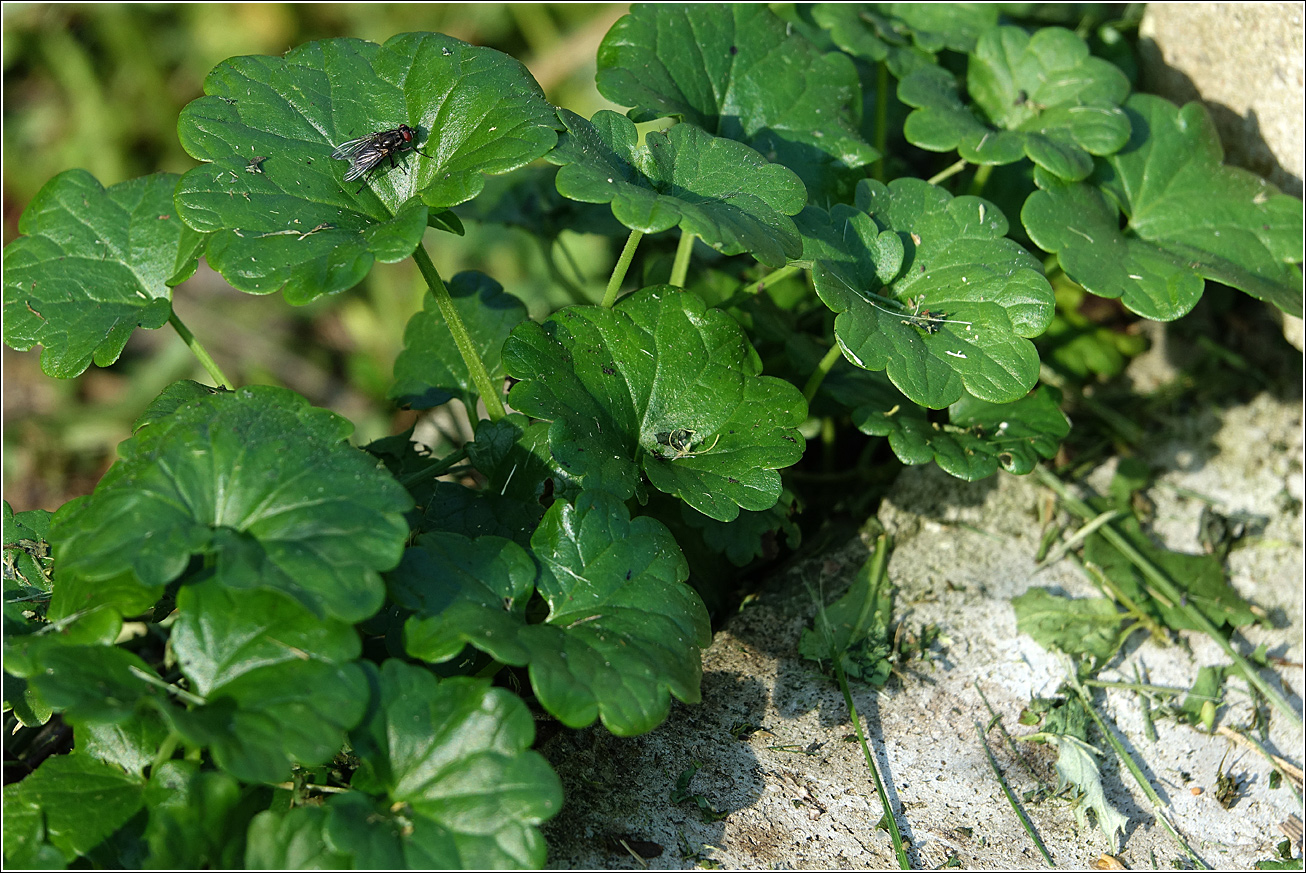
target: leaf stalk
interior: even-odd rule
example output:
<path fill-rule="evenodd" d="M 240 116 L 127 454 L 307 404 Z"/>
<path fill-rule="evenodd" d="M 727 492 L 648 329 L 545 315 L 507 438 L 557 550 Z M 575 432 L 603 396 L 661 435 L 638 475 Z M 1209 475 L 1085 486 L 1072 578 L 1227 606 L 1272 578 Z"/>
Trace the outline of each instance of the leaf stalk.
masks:
<path fill-rule="evenodd" d="M 497 421 L 507 414 L 499 392 L 495 389 L 484 364 L 474 346 L 462 320 L 453 304 L 452 298 L 424 247 L 420 243 L 412 255 L 427 282 L 473 382 L 485 405 L 490 421 Z"/>

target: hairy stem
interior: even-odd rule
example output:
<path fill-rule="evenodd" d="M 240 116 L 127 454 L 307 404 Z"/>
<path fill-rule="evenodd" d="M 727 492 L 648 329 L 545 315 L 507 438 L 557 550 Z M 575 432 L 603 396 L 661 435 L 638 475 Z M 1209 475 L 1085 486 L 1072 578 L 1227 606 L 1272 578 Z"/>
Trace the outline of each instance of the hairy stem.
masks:
<path fill-rule="evenodd" d="M 602 303 L 603 308 L 611 308 L 615 303 L 618 291 L 627 273 L 643 233 L 637 230 L 632 230 L 611 275 Z"/>
<path fill-rule="evenodd" d="M 966 168 L 968 163 L 965 159 L 961 159 L 942 170 L 927 180 L 927 184 L 937 185 Z"/>
<path fill-rule="evenodd" d="M 774 284 L 804 269 L 800 263 L 792 263 L 777 269 L 766 275 L 756 282 L 741 286 L 735 293 L 753 295 L 760 293 L 769 285 Z"/>
<path fill-rule="evenodd" d="M 842 354 L 840 347 L 836 341 L 819 363 L 804 387 L 803 394 L 809 405 L 826 376 Z"/>
<path fill-rule="evenodd" d="M 477 390 L 486 407 L 490 421 L 497 421 L 507 414 L 499 391 L 495 389 L 484 364 L 474 346 L 448 291 L 424 247 L 419 245 L 412 255 L 427 282 Z"/>
<path fill-rule="evenodd" d="M 235 386 L 225 375 L 214 360 L 177 315 L 174 310 L 169 316 L 169 322 L 184 342 L 218 386 L 234 391 Z"/>
<path fill-rule="evenodd" d="M 671 272 L 670 284 L 684 288 L 695 237 L 694 233 L 689 233 L 682 230 Z"/>
<path fill-rule="evenodd" d="M 975 175 L 972 180 L 967 193 L 973 196 L 980 196 L 984 189 L 988 179 L 993 169 L 993 165 L 978 165 Z"/>

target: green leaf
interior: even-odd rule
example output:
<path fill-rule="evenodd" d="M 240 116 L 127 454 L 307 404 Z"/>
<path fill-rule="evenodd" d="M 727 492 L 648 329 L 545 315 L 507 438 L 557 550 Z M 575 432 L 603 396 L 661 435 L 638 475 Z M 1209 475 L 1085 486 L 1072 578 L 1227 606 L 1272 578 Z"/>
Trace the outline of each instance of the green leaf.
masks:
<path fill-rule="evenodd" d="M 38 651 L 40 671 L 30 679 L 44 698 L 56 710 L 64 712 L 67 718 L 77 723 L 127 723 L 144 702 L 161 696 L 161 691 L 147 680 L 157 674 L 135 654 L 118 647 L 103 645 L 60 645 L 44 647 Z"/>
<path fill-rule="evenodd" d="M 29 678 L 43 671 L 40 664 L 45 653 L 61 647 L 90 645 L 97 646 L 108 646 L 118 637 L 123 621 L 115 611 L 101 606 L 88 609 L 52 622 L 44 623 L 32 623 L 25 629 L 27 633 L 8 633 L 4 640 L 4 667 L 6 672 L 14 676 Z"/>
<path fill-rule="evenodd" d="M 774 558 L 779 552 L 778 541 L 782 532 L 790 549 L 796 549 L 801 541 L 801 528 L 791 519 L 798 510 L 795 495 L 786 489 L 773 507 L 762 511 L 741 511 L 737 518 L 729 522 L 722 522 L 701 513 L 687 504 L 681 503 L 681 516 L 685 523 L 700 531 L 704 542 L 711 550 L 724 554 L 731 563 L 743 568 L 759 557 Z"/>
<path fill-rule="evenodd" d="M 859 134 L 862 97 L 856 70 L 845 54 L 822 52 L 763 5 L 637 4 L 610 29 L 598 51 L 597 87 L 602 95 L 615 103 L 634 107 L 628 115 L 635 121 L 648 121 L 671 115 L 716 135 L 739 141 L 798 174 L 815 202 L 844 200 L 878 154 Z"/>
<path fill-rule="evenodd" d="M 932 422 L 924 410 L 907 400 L 880 374 L 863 372 L 857 380 L 845 380 L 843 385 L 832 386 L 834 396 L 852 408 L 852 422 L 863 433 L 887 437 L 896 457 L 905 464 L 935 463 L 949 474 L 973 482 L 994 474 L 1000 467 L 1019 476 L 1030 473 L 1040 458 L 1052 458 L 1071 428 L 1068 420 L 1059 407 L 1060 392 L 1051 386 L 1041 386 L 1022 399 L 998 405 L 965 395 L 949 407 L 949 424 Z"/>
<path fill-rule="evenodd" d="M 102 367 L 115 363 L 136 327 L 160 328 L 171 316 L 171 289 L 183 238 L 193 236 L 179 220 L 172 199 L 178 176 L 161 173 L 124 182 L 107 189 L 85 170 L 69 170 L 48 181 L 19 219 L 20 236 L 4 249 L 3 342 L 21 351 L 42 344 L 41 368 L 51 377 L 70 378 L 80 375 L 92 363 Z"/>
<path fill-rule="evenodd" d="M 34 596 L 51 591 L 53 587 L 50 576 L 51 561 L 48 534 L 52 513 L 45 510 L 32 510 L 15 513 L 8 501 L 3 501 L 4 588 L 6 596 L 6 620 L 12 614 L 8 605 L 13 597 Z M 33 603 L 28 609 L 35 608 Z"/>
<path fill-rule="evenodd" d="M 484 681 L 461 678 L 438 680 L 425 670 L 390 659 L 378 669 L 367 666 L 375 690 L 370 716 L 350 737 L 361 763 L 351 783 L 356 792 L 332 797 L 327 806 L 324 841 L 335 851 L 351 855 L 355 869 L 466 869 L 539 868 L 545 862 L 546 846 L 537 826 L 561 810 L 561 784 L 543 757 L 529 748 L 534 738 L 533 717 L 519 698 Z M 371 800 L 361 792 L 384 795 L 384 800 Z"/>
<path fill-rule="evenodd" d="M 88 721 L 74 725 L 78 753 L 86 754 L 143 778 L 145 768 L 150 766 L 169 733 L 170 727 L 158 711 L 151 709 L 140 709 L 127 719 L 116 722 Z"/>
<path fill-rule="evenodd" d="M 328 813 L 324 806 L 298 806 L 280 814 L 265 810 L 254 817 L 248 828 L 244 861 L 245 869 L 286 870 L 319 869 L 349 869 L 349 856 L 328 848 L 323 837 L 323 830 Z"/>
<path fill-rule="evenodd" d="M 3 855 L 6 866 L 15 869 L 64 869 L 66 862 L 62 853 L 46 841 L 46 827 L 44 814 L 40 806 L 25 799 L 21 793 L 21 782 L 4 786 L 3 801 Z"/>
<path fill-rule="evenodd" d="M 295 660 L 254 668 L 211 690 L 204 705 L 189 710 L 169 709 L 168 714 L 179 733 L 191 743 L 207 747 L 216 765 L 241 781 L 274 784 L 289 779 L 293 763 L 313 767 L 329 761 L 341 749 L 346 733 L 362 719 L 366 708 L 367 685 L 364 673 L 357 663 L 333 664 L 320 660 Z"/>
<path fill-rule="evenodd" d="M 1177 710 L 1183 720 L 1195 725 L 1202 725 L 1204 712 L 1214 713 L 1215 708 L 1223 704 L 1225 680 L 1232 669 L 1228 666 L 1208 666 L 1200 667 L 1197 677 Z M 1214 725 L 1208 724 L 1204 726 L 1209 731 Z"/>
<path fill-rule="evenodd" d="M 50 757 L 21 782 L 16 793 L 21 800 L 39 808 L 45 817 L 47 839 L 70 861 L 92 850 L 132 817 L 143 805 L 144 783 L 140 778 L 126 774 L 119 768 L 78 753 Z"/>
<path fill-rule="evenodd" d="M 167 583 L 183 574 L 193 554 L 211 555 L 220 584 L 239 589 L 274 588 L 298 600 L 317 614 L 352 622 L 373 615 L 385 597 L 379 572 L 397 564 L 408 529 L 401 515 L 412 504 L 406 493 L 373 459 L 347 444 L 350 423 L 280 387 L 252 387 L 198 398 L 178 408 L 170 418 L 149 425 L 119 447 L 122 459 L 109 470 L 90 499 L 57 513 L 52 527 L 61 582 L 50 611 L 54 619 L 105 600 L 126 615 L 152 604 Z M 99 589 L 107 583 L 114 584 L 107 596 Z"/>
<path fill-rule="evenodd" d="M 1068 784 L 1075 786 L 1082 795 L 1082 802 L 1094 811 L 1099 829 L 1106 835 L 1113 848 L 1117 843 L 1116 832 L 1123 834 L 1128 824 L 1128 818 L 1117 810 L 1107 798 L 1102 783 L 1102 777 L 1095 758 L 1099 753 L 1084 741 L 1069 735 L 1048 734 L 1046 738 L 1059 752 L 1055 766 L 1060 786 Z M 1073 809 L 1082 827 L 1085 818 L 1083 805 L 1076 805 Z"/>
<path fill-rule="evenodd" d="M 885 62 L 893 75 L 900 79 L 916 68 L 935 63 L 935 53 L 945 48 L 964 53 L 973 53 L 979 36 L 998 22 L 998 7 L 992 4 L 964 3 L 935 4 L 893 3 L 820 3 L 812 9 L 812 18 L 829 32 L 830 38 L 842 49 L 852 55 L 874 62 Z"/>
<path fill-rule="evenodd" d="M 459 654 L 467 640 L 480 639 L 489 643 L 494 636 L 512 635 L 525 620 L 526 605 L 535 589 L 536 566 L 527 551 L 513 541 L 489 535 L 473 539 L 454 533 L 436 532 L 423 534 L 406 553 L 398 568 L 388 575 L 391 597 L 400 605 L 416 613 L 405 625 L 406 650 L 432 662 L 443 662 Z"/>
<path fill-rule="evenodd" d="M 1011 601 L 1017 620 L 1017 631 L 1031 636 L 1043 649 L 1061 651 L 1073 656 L 1090 655 L 1099 663 L 1104 663 L 1114 655 L 1134 626 L 1121 626 L 1128 616 L 1118 610 L 1114 602 L 1105 598 L 1073 599 L 1057 595 L 1045 588 L 1033 588 Z"/>
<path fill-rule="evenodd" d="M 545 422 L 530 423 L 525 415 L 511 413 L 495 422 L 483 419 L 476 424 L 474 442 L 467 444 L 468 458 L 486 480 L 486 492 L 519 500 L 542 511 L 539 500 L 544 490 L 544 479 L 554 479 L 554 494 L 561 494 L 573 485 L 552 459 L 548 444 L 549 425 Z"/>
<path fill-rule="evenodd" d="M 1213 555 L 1188 555 L 1158 547 L 1144 534 L 1136 518 L 1128 517 L 1116 523 L 1116 527 L 1145 558 L 1164 573 L 1183 594 L 1188 604 L 1197 608 L 1216 626 L 1242 627 L 1257 620 L 1249 605 L 1228 582 L 1219 558 Z M 1094 563 L 1136 603 L 1173 629 L 1201 630 L 1179 605 L 1149 593 L 1145 576 L 1131 561 L 1100 534 L 1093 534 L 1084 542 L 1084 561 Z"/>
<path fill-rule="evenodd" d="M 44 620 L 50 598 L 52 561 L 47 537 L 52 514 L 43 510 L 32 510 L 15 514 L 6 500 L 3 504 L 4 571 L 3 576 L 3 625 L 5 642 L 6 670 L 12 675 L 4 683 L 4 710 L 12 710 L 22 724 L 29 727 L 46 723 L 51 715 L 50 709 L 18 674 L 24 671 L 13 669 L 9 661 L 12 649 L 11 642 L 21 636 L 47 632 L 51 630 Z"/>
<path fill-rule="evenodd" d="M 583 491 L 575 506 L 559 500 L 549 509 L 531 541 L 533 553 L 544 569 L 536 586 L 551 608 L 544 625 L 528 625 L 504 610 L 502 602 L 483 605 L 474 613 L 465 606 L 460 637 L 503 663 L 528 665 L 532 686 L 542 705 L 569 727 L 582 727 L 599 718 L 616 735 L 635 735 L 655 728 L 669 712 L 671 694 L 684 702 L 698 702 L 701 673 L 700 649 L 710 643 L 710 625 L 702 601 L 684 581 L 689 570 L 672 535 L 662 523 L 648 517 L 632 518 L 620 500 L 605 492 Z M 423 638 L 418 632 L 432 626 L 451 634 L 457 627 L 414 620 L 409 624 L 408 647 L 411 655 L 432 660 L 458 652 L 445 637 Z M 511 581 L 500 575 L 493 592 L 509 591 Z"/>
<path fill-rule="evenodd" d="M 402 405 L 417 409 L 429 409 L 455 398 L 477 393 L 433 294 L 428 289 L 424 298 L 424 310 L 410 318 L 404 334 L 404 347 L 395 362 L 395 382 L 387 395 Z M 527 318 L 526 307 L 515 297 L 505 292 L 499 283 L 482 273 L 467 271 L 455 275 L 447 284 L 450 296 L 477 353 L 495 384 L 501 384 L 506 374 L 501 362 L 501 350 L 504 341 L 514 327 Z"/>
<path fill-rule="evenodd" d="M 798 646 L 799 652 L 805 659 L 827 663 L 837 656 L 846 674 L 876 687 L 882 687 L 891 676 L 893 588 L 884 571 L 886 564 L 873 555 L 865 561 L 846 594 L 828 606 L 822 606 L 814 620 L 814 628 L 804 628 Z"/>
<path fill-rule="evenodd" d="M 960 400 L 965 393 L 993 404 L 1021 399 L 1037 381 L 1039 362 L 1034 346 L 1025 338 L 1038 335 L 1052 319 L 1054 295 L 1035 258 L 1006 236 L 1008 223 L 992 203 L 973 197 L 954 198 L 944 190 L 916 179 L 902 178 L 887 186 L 867 180 L 858 187 L 858 209 L 837 205 L 829 218 L 844 246 L 840 257 L 818 260 L 813 272 L 817 294 L 838 315 L 834 330 L 846 357 L 865 370 L 886 370 L 891 382 L 914 403 L 938 409 Z"/>
<path fill-rule="evenodd" d="M 745 144 L 710 134 L 688 123 L 667 130 L 649 132 L 641 145 L 634 122 L 610 110 L 600 110 L 590 122 L 565 109 L 558 112 L 567 129 L 547 159 L 560 166 L 555 182 L 564 197 L 588 203 L 611 203 L 614 216 L 625 226 L 648 234 L 675 228 L 696 235 L 716 250 L 729 255 L 747 252 L 766 265 L 778 267 L 801 254 L 801 242 L 790 216 L 800 212 L 807 198 L 801 181 L 787 168 L 770 162 Z"/>
<path fill-rule="evenodd" d="M 206 697 L 245 674 L 277 664 L 311 661 L 337 665 L 354 660 L 361 653 L 361 643 L 351 623 L 329 618 L 321 618 L 297 602 L 275 591 L 234 591 L 211 578 L 201 583 L 184 586 L 177 596 L 178 615 L 169 643 L 192 692 Z"/>
<path fill-rule="evenodd" d="M 1302 217 L 1300 201 L 1285 195 L 1246 170 L 1224 166 L 1218 136 L 1205 108 L 1194 102 L 1180 109 L 1163 99 L 1142 94 L 1131 96 L 1125 107 L 1134 129 L 1128 146 L 1105 161 L 1090 183 L 1067 185 L 1037 174 L 1040 189 L 1026 201 L 1021 218 L 1033 242 L 1056 255 L 1067 275 L 1095 295 L 1120 299 L 1128 309 L 1150 319 L 1168 321 L 1188 313 L 1200 298 L 1207 278 L 1231 286 L 1297 317 L 1302 315 Z M 1121 228 L 1120 212 L 1128 219 Z"/>
<path fill-rule="evenodd" d="M 550 316 L 543 326 L 527 322 L 516 329 L 503 348 L 508 372 L 521 380 L 508 395 L 511 406 L 534 417 L 554 422 L 548 434 L 554 458 L 569 473 L 583 478 L 587 488 L 602 488 L 628 498 L 635 491 L 641 467 L 658 490 L 680 497 L 696 509 L 723 522 L 734 519 L 741 508 L 759 511 L 772 507 L 782 490 L 777 470 L 799 460 L 804 444 L 796 429 L 807 413 L 801 394 L 788 382 L 760 375 L 761 363 L 738 324 L 721 311 L 708 309 L 696 295 L 668 286 L 655 286 L 627 296 L 612 309 L 590 306 L 568 307 Z"/>
<path fill-rule="evenodd" d="M 241 785 L 228 774 L 212 771 L 200 772 L 198 761 L 166 761 L 151 776 L 145 790 L 145 801 L 149 808 L 149 819 L 145 834 L 149 849 L 148 865 L 155 869 L 236 869 L 244 855 L 243 833 L 252 812 L 241 808 L 243 796 Z"/>
<path fill-rule="evenodd" d="M 966 105 L 957 92 L 957 83 L 950 72 L 936 65 L 918 68 L 899 83 L 898 97 L 914 108 L 902 128 L 908 142 L 930 151 L 958 150 L 961 157 L 972 163 L 986 165 L 1009 164 L 1028 156 L 1037 166 L 1062 179 L 1081 180 L 1093 172 L 1093 155 L 1111 155 L 1129 140 L 1130 123 L 1119 105 L 1129 93 L 1129 80 L 1110 62 L 1090 56 L 1087 44 L 1076 34 L 1061 28 L 1044 28 L 1031 36 L 1018 27 L 998 27 L 980 35 L 969 65 L 966 83 L 974 106 Z"/>
<path fill-rule="evenodd" d="M 132 425 L 133 432 L 157 422 L 166 422 L 179 409 L 192 401 L 212 395 L 221 394 L 224 389 L 213 387 L 189 380 L 180 380 L 169 385 L 150 403 L 145 412 L 140 415 Z"/>
<path fill-rule="evenodd" d="M 184 149 L 205 164 L 185 174 L 177 190 L 177 208 L 188 225 L 212 233 L 205 259 L 234 286 L 250 293 L 270 293 L 283 287 L 288 301 L 298 304 L 357 285 L 376 261 L 395 262 L 412 254 L 430 221 L 429 208 L 442 209 L 471 199 L 484 187 L 483 175 L 510 172 L 545 154 L 556 142 L 556 116 L 525 67 L 505 54 L 432 33 L 398 34 L 381 46 L 353 38 L 311 42 L 279 57 L 252 56 L 233 58 L 218 64 L 205 80 L 205 95 L 184 108 L 177 128 Z M 417 131 L 413 146 L 383 162 L 360 184 L 342 181 L 349 165 L 330 156 L 345 141 L 396 128 L 402 123 Z M 267 156 L 252 172 L 253 158 Z"/>

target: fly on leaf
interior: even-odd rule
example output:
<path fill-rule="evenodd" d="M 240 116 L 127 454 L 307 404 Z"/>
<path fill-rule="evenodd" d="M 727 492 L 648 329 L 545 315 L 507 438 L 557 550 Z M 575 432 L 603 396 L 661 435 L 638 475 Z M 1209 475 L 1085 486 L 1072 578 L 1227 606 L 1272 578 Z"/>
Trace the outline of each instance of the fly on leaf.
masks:
<path fill-rule="evenodd" d="M 350 161 L 350 165 L 344 177 L 344 181 L 352 181 L 366 176 L 388 157 L 391 167 L 396 167 L 395 154 L 410 149 L 430 158 L 413 143 L 417 132 L 406 124 L 401 124 L 396 128 L 377 132 L 340 144 L 331 154 L 331 158 Z"/>

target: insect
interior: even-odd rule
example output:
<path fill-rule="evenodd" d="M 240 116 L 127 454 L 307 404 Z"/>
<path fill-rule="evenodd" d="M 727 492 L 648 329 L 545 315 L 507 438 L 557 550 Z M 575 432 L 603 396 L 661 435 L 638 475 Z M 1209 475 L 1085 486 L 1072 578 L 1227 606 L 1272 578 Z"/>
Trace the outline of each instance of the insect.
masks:
<path fill-rule="evenodd" d="M 889 315 L 901 316 L 900 322 L 904 325 L 921 329 L 929 336 L 939 332 L 943 324 L 953 324 L 964 325 L 969 330 L 973 323 L 948 318 L 946 313 L 921 308 L 924 301 L 922 296 L 914 301 L 908 300 L 906 304 L 913 307 L 911 311 L 896 311 L 880 305 L 869 299 L 864 295 L 859 295 L 874 308 Z M 837 273 L 832 273 L 850 290 L 856 291 Z M 886 301 L 902 306 L 903 304 L 897 301 Z"/>
<path fill-rule="evenodd" d="M 397 128 L 380 131 L 346 142 L 335 148 L 330 157 L 334 159 L 351 161 L 350 166 L 344 177 L 346 182 L 365 177 L 388 158 L 392 168 L 396 166 L 395 154 L 410 149 L 430 158 L 413 143 L 417 132 L 406 124 L 401 124 Z"/>
<path fill-rule="evenodd" d="M 658 443 L 668 448 L 671 452 L 663 456 L 671 460 L 694 456 L 711 450 L 719 440 L 720 433 L 710 446 L 700 452 L 691 451 L 695 431 L 684 428 L 677 428 L 671 431 L 655 433 L 655 438 Z"/>

